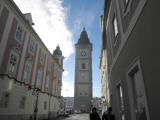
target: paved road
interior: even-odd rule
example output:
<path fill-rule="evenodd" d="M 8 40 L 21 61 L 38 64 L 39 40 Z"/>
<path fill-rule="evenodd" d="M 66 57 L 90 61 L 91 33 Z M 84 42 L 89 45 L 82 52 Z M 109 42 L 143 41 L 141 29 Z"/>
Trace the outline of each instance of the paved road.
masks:
<path fill-rule="evenodd" d="M 63 119 L 64 120 L 89 120 L 89 114 L 72 114 L 74 115 L 70 115 L 70 116 Z"/>

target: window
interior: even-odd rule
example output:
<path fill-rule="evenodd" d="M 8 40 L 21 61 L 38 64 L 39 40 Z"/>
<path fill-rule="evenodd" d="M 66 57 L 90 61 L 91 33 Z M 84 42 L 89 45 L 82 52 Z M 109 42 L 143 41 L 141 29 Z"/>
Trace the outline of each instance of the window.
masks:
<path fill-rule="evenodd" d="M 129 1 L 130 0 L 124 0 L 125 5 L 127 5 Z"/>
<path fill-rule="evenodd" d="M 114 36 L 116 37 L 118 34 L 118 26 L 116 16 L 114 14 L 113 20 L 113 24 Z"/>
<path fill-rule="evenodd" d="M 51 77 L 47 76 L 45 85 L 46 91 L 47 92 L 49 92 L 49 84 L 50 78 Z"/>
<path fill-rule="evenodd" d="M 24 109 L 25 108 L 26 98 L 25 96 L 22 96 L 20 102 L 19 108 Z"/>
<path fill-rule="evenodd" d="M 42 70 L 38 70 L 37 77 L 37 87 L 40 88 L 41 88 L 42 84 L 43 77 L 42 72 L 43 74 Z"/>
<path fill-rule="evenodd" d="M 121 116 L 120 120 L 125 120 L 124 106 L 124 101 L 122 89 L 121 85 L 119 84 L 117 87 L 118 91 L 118 95 L 119 99 L 118 97 L 120 111 L 120 118 Z"/>
<path fill-rule="evenodd" d="M 47 67 L 49 72 L 51 72 L 52 66 L 50 62 L 48 62 L 48 67 Z"/>
<path fill-rule="evenodd" d="M 16 40 L 21 43 L 23 39 L 23 31 L 22 27 L 18 25 L 17 28 L 15 35 Z"/>
<path fill-rule="evenodd" d="M 31 62 L 29 61 L 27 61 L 25 65 L 24 76 L 24 81 L 28 83 L 29 83 L 31 74 L 32 66 Z"/>
<path fill-rule="evenodd" d="M 2 93 L 2 96 L 0 102 L 0 107 L 3 108 L 7 108 L 8 106 L 10 94 L 6 92 Z"/>
<path fill-rule="evenodd" d="M 85 69 L 85 63 L 82 63 L 82 69 Z"/>
<path fill-rule="evenodd" d="M 43 64 L 44 64 L 45 58 L 45 54 L 42 50 L 41 52 L 40 57 L 40 63 Z"/>
<path fill-rule="evenodd" d="M 34 55 L 36 47 L 36 43 L 32 40 L 30 38 L 28 48 L 28 52 L 32 55 Z"/>
<path fill-rule="evenodd" d="M 130 11 L 132 0 L 122 0 L 123 4 L 122 2 L 122 7 L 124 14 L 125 17 L 129 11 L 130 13 Z"/>
<path fill-rule="evenodd" d="M 19 57 L 17 53 L 13 51 L 11 51 L 9 62 L 9 72 L 12 72 L 13 73 L 16 69 L 18 62 L 18 57 Z"/>
<path fill-rule="evenodd" d="M 44 110 L 48 109 L 47 108 L 47 102 L 45 100 L 44 105 Z"/>
<path fill-rule="evenodd" d="M 147 119 L 149 116 L 148 108 L 146 98 L 144 85 L 143 80 L 142 74 L 140 66 L 140 62 L 139 61 L 137 62 L 136 60 L 136 62 L 131 68 L 128 73 L 129 78 L 127 82 L 128 86 L 128 92 L 130 93 L 128 93 L 130 101 L 131 111 L 134 116 L 133 116 L 134 118 L 132 119 L 136 119 L 136 120 L 140 118 L 143 118 L 143 120 L 147 120 Z"/>

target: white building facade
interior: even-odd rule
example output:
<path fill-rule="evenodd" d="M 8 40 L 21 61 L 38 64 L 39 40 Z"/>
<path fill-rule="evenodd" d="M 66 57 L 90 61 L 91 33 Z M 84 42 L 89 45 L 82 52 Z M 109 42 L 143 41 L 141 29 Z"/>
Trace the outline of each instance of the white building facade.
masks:
<path fill-rule="evenodd" d="M 10 119 L 15 120 L 36 118 L 37 119 L 42 119 L 56 116 L 56 115 L 60 108 L 61 94 L 62 79 L 63 65 L 63 56 L 58 45 L 56 49 L 52 55 L 43 43 L 38 35 L 32 27 L 33 23 L 32 21 L 31 14 L 23 14 L 12 0 L 0 0 L 0 120 L 8 120 Z"/>

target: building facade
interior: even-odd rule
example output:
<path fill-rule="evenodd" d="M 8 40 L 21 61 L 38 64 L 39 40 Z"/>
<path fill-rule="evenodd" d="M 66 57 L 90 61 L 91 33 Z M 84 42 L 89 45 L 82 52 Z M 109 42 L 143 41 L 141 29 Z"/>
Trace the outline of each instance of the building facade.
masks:
<path fill-rule="evenodd" d="M 101 104 L 102 108 L 102 113 L 105 112 L 110 105 L 110 100 L 109 89 L 108 76 L 107 61 L 107 52 L 105 44 L 104 44 L 101 51 L 100 63 L 101 77 L 101 94 L 102 94 L 101 98 L 102 106 Z"/>
<path fill-rule="evenodd" d="M 33 24 L 31 15 L 30 13 L 26 14 L 22 14 L 22 13 L 17 6 L 12 0 L 0 0 L 0 119 L 3 120 L 10 120 L 8 119 L 16 120 L 36 118 L 37 119 L 42 119 L 56 116 L 57 112 L 60 108 L 61 94 L 62 79 L 63 65 L 63 58 L 62 53 L 58 45 L 56 49 L 52 55 L 43 43 L 38 35 L 32 27 Z"/>
<path fill-rule="evenodd" d="M 157 54 L 160 49 L 159 45 L 160 43 L 159 29 L 160 23 L 160 16 L 158 15 L 160 1 L 146 0 L 105 0 L 103 22 L 103 41 L 102 43 L 106 45 L 107 53 L 107 62 L 108 76 L 109 92 L 110 100 L 110 104 L 113 108 L 113 111 L 117 120 L 151 120 L 160 119 L 159 109 L 160 103 L 159 101 L 160 97 L 156 92 L 160 90 L 159 83 L 159 76 L 160 58 Z"/>
<path fill-rule="evenodd" d="M 85 27 L 84 29 L 81 33 L 80 37 L 77 44 L 75 45 L 76 47 L 76 57 L 75 62 L 76 60 L 75 69 L 75 84 L 74 101 L 74 110 L 78 112 L 89 112 L 91 107 L 92 91 L 92 44 L 91 44 L 86 31 L 85 32 Z"/>
<path fill-rule="evenodd" d="M 73 113 L 74 107 L 74 97 L 64 97 L 65 109 L 66 112 Z"/>

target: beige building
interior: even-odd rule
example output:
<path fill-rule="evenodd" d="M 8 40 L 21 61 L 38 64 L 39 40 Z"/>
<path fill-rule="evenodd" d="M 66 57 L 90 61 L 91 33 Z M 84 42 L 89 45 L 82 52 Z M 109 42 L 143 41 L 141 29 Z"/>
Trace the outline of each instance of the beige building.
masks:
<path fill-rule="evenodd" d="M 31 14 L 23 14 L 12 0 L 0 0 L 0 120 L 16 120 L 36 118 L 41 119 L 56 116 L 58 111 L 60 110 L 61 102 L 61 90 L 62 82 L 63 62 L 63 58 L 62 53 L 58 45 L 52 55 L 43 43 L 40 38 L 36 32 L 32 27 L 33 24 Z"/>
<path fill-rule="evenodd" d="M 75 62 L 76 60 L 75 69 L 75 82 L 74 103 L 74 110 L 78 112 L 89 112 L 91 108 L 92 90 L 92 45 L 89 40 L 88 35 L 84 27 L 84 29 L 81 33 L 80 37 L 76 45 L 76 55 Z"/>
<path fill-rule="evenodd" d="M 101 89 L 102 97 L 101 96 L 102 106 L 101 104 L 102 108 L 102 113 L 107 110 L 108 106 L 110 106 L 110 101 L 109 88 L 108 83 L 109 85 L 108 80 L 108 76 L 107 61 L 107 53 L 106 46 L 103 46 L 102 50 L 101 51 L 100 63 L 101 77 L 101 85 L 102 85 Z"/>

